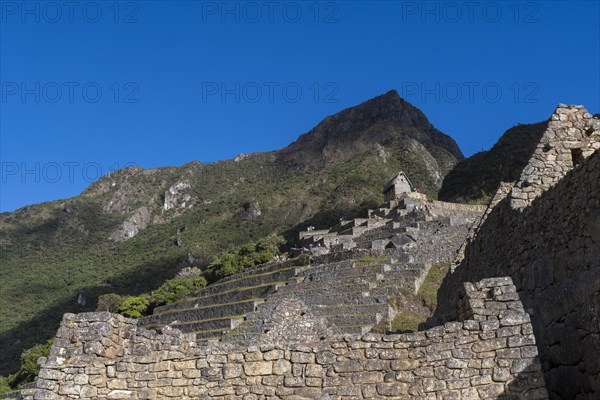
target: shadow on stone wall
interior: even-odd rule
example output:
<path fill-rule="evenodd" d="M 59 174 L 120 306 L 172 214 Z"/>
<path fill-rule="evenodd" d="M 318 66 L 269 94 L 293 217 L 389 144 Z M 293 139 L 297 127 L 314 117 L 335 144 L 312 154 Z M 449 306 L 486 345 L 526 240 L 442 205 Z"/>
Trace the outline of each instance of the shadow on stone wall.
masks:
<path fill-rule="evenodd" d="M 570 171 L 564 178 L 522 210 L 512 209 L 508 197 L 498 203 L 480 228 L 475 239 L 467 245 L 464 260 L 444 280 L 438 292 L 438 307 L 427 325 L 431 326 L 455 318 L 456 293 L 462 282 L 497 276 L 510 276 L 514 281 L 525 309 L 531 316 L 546 382 L 552 399 L 592 399 L 600 393 L 600 283 L 600 172 L 600 151 L 596 152 L 581 165 Z"/>

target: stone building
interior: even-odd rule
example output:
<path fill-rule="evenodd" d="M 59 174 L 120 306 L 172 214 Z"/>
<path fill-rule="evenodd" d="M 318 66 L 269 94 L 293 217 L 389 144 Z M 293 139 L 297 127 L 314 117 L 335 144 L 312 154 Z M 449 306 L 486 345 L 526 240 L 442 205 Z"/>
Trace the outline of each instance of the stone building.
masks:
<path fill-rule="evenodd" d="M 409 193 L 413 191 L 413 186 L 408 178 L 405 173 L 400 172 L 390 180 L 385 186 L 383 191 L 384 197 L 385 202 L 398 198 L 401 193 Z"/>

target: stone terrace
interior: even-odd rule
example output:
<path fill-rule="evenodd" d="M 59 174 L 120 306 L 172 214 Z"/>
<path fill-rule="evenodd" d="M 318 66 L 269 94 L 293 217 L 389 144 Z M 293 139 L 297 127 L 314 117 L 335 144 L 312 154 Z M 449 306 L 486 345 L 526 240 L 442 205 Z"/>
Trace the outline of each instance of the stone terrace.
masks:
<path fill-rule="evenodd" d="M 272 322 L 272 313 L 277 304 L 286 299 L 298 300 L 318 318 L 323 318 L 331 333 L 339 334 L 367 332 L 383 320 L 390 321 L 394 318 L 387 300 L 402 290 L 417 292 L 432 262 L 452 260 L 465 238 L 471 225 L 482 214 L 484 207 L 435 202 L 430 210 L 424 207 L 430 204 L 424 194 L 404 193 L 403 198 L 390 201 L 380 208 L 369 212 L 369 218 L 344 221 L 327 231 L 313 231 L 300 234 L 302 244 L 311 249 L 311 256 L 283 262 L 265 264 L 224 279 L 203 289 L 195 295 L 173 304 L 157 308 L 153 315 L 139 319 L 139 325 L 148 328 L 158 328 L 168 325 L 187 333 L 195 333 L 197 340 L 222 340 L 230 342 L 249 342 L 264 332 Z"/>
<path fill-rule="evenodd" d="M 364 334 L 295 343 L 284 336 L 275 341 L 267 338 L 256 345 L 244 346 L 216 343 L 199 346 L 194 337 L 165 326 L 161 334 L 138 327 L 137 321 L 107 313 L 65 314 L 49 357 L 40 359 L 41 370 L 34 387 L 23 390 L 22 395 L 25 400 L 81 398 L 112 399 L 152 399 L 156 398 L 246 400 L 273 399 L 295 400 L 406 399 L 467 399 L 512 398 L 543 399 L 547 397 L 531 324 L 522 307 L 510 278 L 496 278 L 465 285 L 459 315 L 468 319 L 451 322 L 421 332 L 393 335 Z M 289 319 L 311 320 L 309 314 L 297 314 Z M 288 328 L 282 320 L 283 325 L 272 327 L 282 334 Z"/>

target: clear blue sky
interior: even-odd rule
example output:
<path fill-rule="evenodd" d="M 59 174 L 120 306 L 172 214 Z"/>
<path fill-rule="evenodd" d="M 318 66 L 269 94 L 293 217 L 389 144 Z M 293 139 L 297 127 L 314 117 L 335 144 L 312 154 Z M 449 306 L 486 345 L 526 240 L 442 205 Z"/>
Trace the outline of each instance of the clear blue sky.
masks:
<path fill-rule="evenodd" d="M 104 1 L 54 2 L 1 1 L 0 78 L 1 211 L 10 211 L 28 204 L 75 196 L 101 174 L 129 164 L 151 167 L 178 165 L 194 160 L 210 162 L 243 153 L 281 149 L 329 115 L 392 89 L 424 111 L 437 128 L 453 137 L 467 156 L 492 146 L 504 131 L 515 124 L 546 120 L 559 102 L 583 104 L 593 113 L 600 111 L 600 11 L 598 2 L 423 2 L 419 1 L 339 2 Z"/>

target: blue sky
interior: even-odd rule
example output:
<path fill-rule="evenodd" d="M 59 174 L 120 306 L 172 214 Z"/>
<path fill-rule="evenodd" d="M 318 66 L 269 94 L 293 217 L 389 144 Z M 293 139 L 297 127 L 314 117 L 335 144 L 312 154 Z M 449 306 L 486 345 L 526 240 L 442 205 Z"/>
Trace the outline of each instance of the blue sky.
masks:
<path fill-rule="evenodd" d="M 505 2 L 337 1 L 314 2 L 128 1 L 29 2 L 1 0 L 0 41 L 0 140 L 1 172 L 0 211 L 10 211 L 28 204 L 75 196 L 100 175 L 133 163 L 146 168 L 182 164 L 194 160 L 205 162 L 231 158 L 240 153 L 267 151 L 284 147 L 329 115 L 395 88 L 408 101 L 423 110 L 437 128 L 453 137 L 467 156 L 492 146 L 505 130 L 516 124 L 547 119 L 559 102 L 585 105 L 591 113 L 600 112 L 600 10 L 598 2 Z"/>

